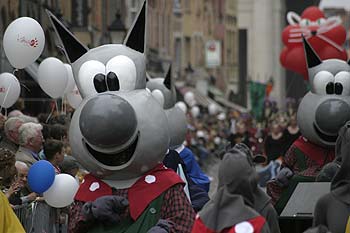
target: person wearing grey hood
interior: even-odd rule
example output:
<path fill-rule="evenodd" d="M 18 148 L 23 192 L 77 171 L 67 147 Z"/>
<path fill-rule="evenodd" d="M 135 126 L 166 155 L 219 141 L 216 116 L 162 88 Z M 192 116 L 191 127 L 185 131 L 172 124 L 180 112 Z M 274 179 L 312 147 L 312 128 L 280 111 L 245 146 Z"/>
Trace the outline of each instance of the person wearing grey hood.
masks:
<path fill-rule="evenodd" d="M 203 208 L 198 214 L 191 232 L 194 233 L 236 232 L 269 233 L 270 231 L 269 227 L 264 217 L 263 217 L 254 209 L 254 191 L 257 186 L 257 181 L 256 174 L 249 161 L 239 150 L 232 148 L 232 150 L 224 155 L 219 167 L 219 172 L 218 176 L 219 182 L 217 191 L 213 197 Z"/>
<path fill-rule="evenodd" d="M 255 190 L 254 188 L 254 206 L 253 208 L 265 218 L 269 226 L 271 232 L 274 233 L 280 233 L 280 229 L 278 221 L 278 215 L 276 211 L 271 203 L 271 198 L 257 185 Z M 252 167 L 255 173 L 255 169 L 254 164 L 263 162 L 261 159 L 260 155 L 253 155 L 252 151 L 249 148 L 249 147 L 242 143 L 238 143 L 240 144 L 236 144 L 233 148 L 228 150 L 227 152 L 230 153 L 237 153 L 237 150 L 245 156 L 247 157 L 249 163 Z"/>
<path fill-rule="evenodd" d="M 328 228 L 330 232 L 335 233 L 339 233 L 350 232 L 349 205 L 350 207 L 350 157 L 348 156 L 350 152 L 350 120 L 340 129 L 338 138 L 336 142 L 336 153 L 338 158 L 341 158 L 341 165 L 339 169 L 333 179 L 331 183 L 331 191 L 320 198 L 317 202 L 315 207 L 314 216 L 314 226 L 324 225 Z"/>

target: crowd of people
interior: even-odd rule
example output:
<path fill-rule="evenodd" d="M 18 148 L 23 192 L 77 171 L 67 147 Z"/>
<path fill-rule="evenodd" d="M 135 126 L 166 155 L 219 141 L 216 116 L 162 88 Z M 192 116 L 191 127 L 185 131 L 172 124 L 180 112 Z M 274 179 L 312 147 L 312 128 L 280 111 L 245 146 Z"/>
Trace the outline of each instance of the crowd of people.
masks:
<path fill-rule="evenodd" d="M 201 109 L 199 116 L 194 117 L 188 112 L 188 132 L 185 144 L 194 151 L 197 156 L 200 165 L 205 169 L 212 159 L 222 151 L 228 144 L 234 145 L 240 143 L 244 143 L 251 149 L 253 153 L 259 160 L 259 170 L 261 174 L 261 179 L 260 186 L 265 187 L 266 181 L 273 178 L 281 162 L 283 156 L 294 141 L 301 135 L 297 123 L 296 114 L 297 108 L 296 101 L 288 100 L 283 112 L 272 104 L 270 100 L 265 100 L 264 117 L 263 121 L 258 121 L 250 114 L 233 109 L 223 112 L 218 112 L 215 114 L 210 114 L 205 109 Z"/>
<path fill-rule="evenodd" d="M 26 232 L 62 232 L 66 228 L 67 220 L 67 211 L 63 209 L 58 210 L 46 204 L 42 195 L 31 191 L 28 185 L 28 172 L 31 166 L 36 162 L 40 160 L 46 160 L 53 165 L 56 174 L 63 173 L 69 174 L 76 178 L 77 182 L 81 182 L 84 172 L 75 159 L 71 155 L 71 151 L 67 136 L 69 122 L 69 118 L 61 114 L 48 115 L 50 114 L 41 114 L 35 117 L 26 115 L 18 110 L 13 110 L 6 116 L 1 116 L 1 137 L 0 146 L 1 150 L 0 161 L 2 161 L 4 172 L 8 174 L 13 174 L 4 179 L 3 175 L 1 188 L 18 217 Z M 15 169 L 12 173 L 9 171 Z"/>

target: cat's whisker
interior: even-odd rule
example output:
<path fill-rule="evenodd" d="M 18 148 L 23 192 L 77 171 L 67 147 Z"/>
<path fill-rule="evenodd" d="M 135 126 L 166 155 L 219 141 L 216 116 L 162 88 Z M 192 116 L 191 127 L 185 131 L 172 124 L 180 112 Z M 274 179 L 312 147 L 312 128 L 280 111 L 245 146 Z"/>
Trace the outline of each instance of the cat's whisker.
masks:
<path fill-rule="evenodd" d="M 316 35 L 316 36 L 329 44 L 338 50 L 341 51 L 343 50 L 341 46 L 340 46 L 332 40 L 322 35 Z"/>
<path fill-rule="evenodd" d="M 289 31 L 291 32 L 306 32 L 310 30 L 303 28 L 302 28 L 294 28 Z"/>

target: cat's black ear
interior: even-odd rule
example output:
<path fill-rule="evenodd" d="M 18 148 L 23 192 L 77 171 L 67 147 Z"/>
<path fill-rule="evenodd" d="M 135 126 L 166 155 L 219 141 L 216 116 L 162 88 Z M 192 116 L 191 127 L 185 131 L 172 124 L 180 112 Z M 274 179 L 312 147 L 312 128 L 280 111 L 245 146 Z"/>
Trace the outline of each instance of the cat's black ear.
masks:
<path fill-rule="evenodd" d="M 147 1 L 143 1 L 142 7 L 138 14 L 125 39 L 124 44 L 129 47 L 141 53 L 145 53 L 146 35 L 146 29 Z"/>
<path fill-rule="evenodd" d="M 305 55 L 307 64 L 307 67 L 310 68 L 314 67 L 322 63 L 322 61 L 318 56 L 314 50 L 304 37 L 302 34 L 302 36 L 303 42 Z"/>
<path fill-rule="evenodd" d="M 67 59 L 70 63 L 73 63 L 88 51 L 89 49 L 78 40 L 61 22 L 48 10 L 46 10 L 52 25 L 63 47 L 65 55 L 66 55 Z"/>
<path fill-rule="evenodd" d="M 171 64 L 170 66 L 167 73 L 163 83 L 170 91 L 172 86 L 173 85 L 171 75 Z"/>

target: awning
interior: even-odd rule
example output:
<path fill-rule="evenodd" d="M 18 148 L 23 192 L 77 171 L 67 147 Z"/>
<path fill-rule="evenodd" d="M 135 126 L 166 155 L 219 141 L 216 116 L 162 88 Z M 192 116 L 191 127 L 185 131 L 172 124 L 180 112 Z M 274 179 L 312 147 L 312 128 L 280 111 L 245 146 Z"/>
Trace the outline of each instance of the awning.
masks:
<path fill-rule="evenodd" d="M 222 97 L 217 96 L 216 98 L 215 96 L 215 100 L 219 103 L 228 108 L 231 108 L 236 110 L 242 113 L 248 113 L 249 111 L 248 109 L 244 107 L 229 101 Z"/>
<path fill-rule="evenodd" d="M 177 88 L 183 97 L 185 94 L 185 93 L 189 92 L 189 91 L 193 93 L 197 104 L 199 105 L 207 108 L 210 104 L 216 104 L 218 107 L 220 112 L 221 110 L 222 112 L 223 108 L 217 102 L 209 97 L 202 94 L 196 89 L 192 87 L 185 86 L 183 87 L 177 87 Z"/>
<path fill-rule="evenodd" d="M 220 97 L 224 98 L 224 93 L 219 89 L 211 85 L 208 87 L 208 92 L 212 93 L 215 97 L 216 99 L 216 97 Z"/>

